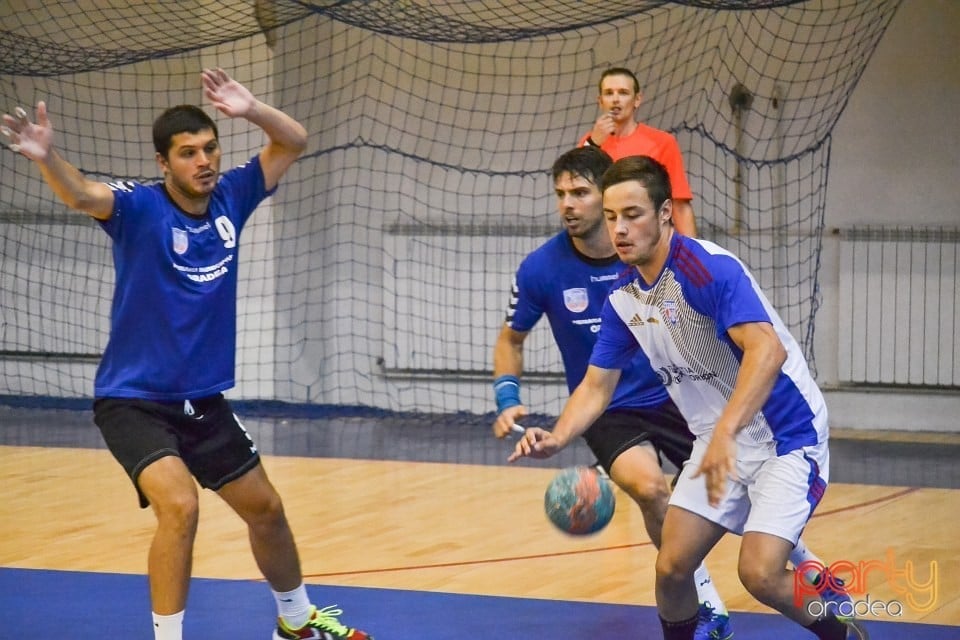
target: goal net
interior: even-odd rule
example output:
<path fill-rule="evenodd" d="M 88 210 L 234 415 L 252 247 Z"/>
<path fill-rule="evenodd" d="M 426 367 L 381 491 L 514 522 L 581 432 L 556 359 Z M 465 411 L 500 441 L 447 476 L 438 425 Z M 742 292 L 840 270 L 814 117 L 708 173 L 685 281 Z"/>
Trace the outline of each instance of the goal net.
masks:
<path fill-rule="evenodd" d="M 293 115 L 310 131 L 309 147 L 241 237 L 237 398 L 405 411 L 485 413 L 493 408 L 490 373 L 493 342 L 503 322 L 513 272 L 527 253 L 559 230 L 549 168 L 555 158 L 575 144 L 597 116 L 597 80 L 610 65 L 631 68 L 640 77 L 644 99 L 638 114 L 645 123 L 675 133 L 683 152 L 701 234 L 739 255 L 753 271 L 814 365 L 813 339 L 819 302 L 818 281 L 832 130 L 901 0 L 620 2 L 608 0 L 474 1 L 446 0 L 298 2 L 280 0 L 156 3 L 9 0 L 0 6 L 0 110 L 47 102 L 61 154 L 91 179 L 159 179 L 149 134 L 151 122 L 165 107 L 183 103 L 203 104 L 218 121 L 227 167 L 244 162 L 263 146 L 262 132 L 243 121 L 226 120 L 203 103 L 199 74 L 203 67 L 221 66 L 259 97 Z M 0 153 L 0 396 L 86 399 L 91 395 L 94 369 L 107 338 L 114 275 L 108 238 L 90 219 L 59 204 L 32 163 L 5 148 Z M 544 320 L 526 343 L 524 401 L 531 409 L 556 414 L 567 394 L 557 351 Z"/>

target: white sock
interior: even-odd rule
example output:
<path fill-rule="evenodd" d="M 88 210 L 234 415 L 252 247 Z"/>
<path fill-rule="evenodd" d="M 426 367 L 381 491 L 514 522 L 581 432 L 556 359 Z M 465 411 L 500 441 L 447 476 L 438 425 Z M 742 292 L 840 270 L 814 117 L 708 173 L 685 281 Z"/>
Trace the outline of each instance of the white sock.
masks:
<path fill-rule="evenodd" d="M 272 591 L 277 604 L 278 609 L 278 613 L 292 629 L 297 629 L 303 626 L 307 621 L 309 617 L 311 604 L 304 585 L 302 584 L 294 590 L 287 592 L 282 592 Z"/>
<path fill-rule="evenodd" d="M 701 563 L 694 574 L 698 599 L 701 603 L 709 603 L 713 608 L 717 614 L 726 615 L 728 612 L 721 598 L 712 581 L 712 579 L 704 564 Z"/>
<path fill-rule="evenodd" d="M 184 616 L 184 611 L 168 615 L 152 614 L 155 640 L 182 640 L 182 628 Z"/>
<path fill-rule="evenodd" d="M 814 562 L 820 566 L 824 566 L 820 558 L 811 552 L 801 538 L 790 553 L 789 560 L 794 567 L 798 567 L 805 562 Z M 812 584 L 814 579 L 821 573 L 814 567 L 809 567 L 804 572 L 804 577 Z"/>

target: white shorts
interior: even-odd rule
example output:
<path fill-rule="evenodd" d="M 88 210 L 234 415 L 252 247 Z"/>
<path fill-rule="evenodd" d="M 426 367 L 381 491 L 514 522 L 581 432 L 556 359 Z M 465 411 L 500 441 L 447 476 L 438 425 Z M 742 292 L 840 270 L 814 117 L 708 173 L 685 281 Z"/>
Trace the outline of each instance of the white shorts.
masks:
<path fill-rule="evenodd" d="M 690 457 L 682 469 L 670 500 L 670 504 L 697 514 L 737 534 L 752 531 L 775 535 L 796 544 L 806 524 L 823 495 L 828 482 L 829 472 L 829 450 L 826 442 L 798 449 L 781 456 L 772 456 L 766 459 L 737 461 L 737 480 L 728 480 L 728 491 L 717 507 L 710 506 L 707 497 L 705 477 L 690 478 L 698 470 L 708 443 L 697 437 Z"/>

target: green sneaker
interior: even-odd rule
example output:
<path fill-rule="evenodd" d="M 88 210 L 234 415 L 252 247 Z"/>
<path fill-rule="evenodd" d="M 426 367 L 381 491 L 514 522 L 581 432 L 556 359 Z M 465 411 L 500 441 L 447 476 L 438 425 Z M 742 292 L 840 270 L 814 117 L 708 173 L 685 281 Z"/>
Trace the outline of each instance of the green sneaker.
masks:
<path fill-rule="evenodd" d="M 337 617 L 342 614 L 342 610 L 333 605 L 318 609 L 314 606 L 311 607 L 311 614 L 308 620 L 302 627 L 295 629 L 290 628 L 282 618 L 278 618 L 277 627 L 273 635 L 273 640 L 300 640 L 305 639 L 328 640 L 373 640 L 372 636 L 362 631 L 348 627 L 340 623 Z"/>

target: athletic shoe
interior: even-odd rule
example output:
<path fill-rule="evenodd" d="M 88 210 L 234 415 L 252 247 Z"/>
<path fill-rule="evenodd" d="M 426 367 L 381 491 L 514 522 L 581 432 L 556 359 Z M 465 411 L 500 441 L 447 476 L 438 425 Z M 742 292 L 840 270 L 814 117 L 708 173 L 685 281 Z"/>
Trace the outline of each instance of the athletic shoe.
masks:
<path fill-rule="evenodd" d="M 850 621 L 845 623 L 847 627 L 847 640 L 869 640 L 869 634 L 859 621 L 855 620 Z"/>
<path fill-rule="evenodd" d="M 729 616 L 725 614 L 721 614 L 716 612 L 709 602 L 700 603 L 698 614 L 698 622 L 693 640 L 728 640 L 734 637 L 732 629 L 729 623 Z"/>
<path fill-rule="evenodd" d="M 832 577 L 820 592 L 820 596 L 825 605 L 825 609 L 833 613 L 840 620 L 846 622 L 853 620 L 854 606 L 853 600 L 845 588 L 844 581 L 836 577 Z M 823 578 L 823 573 L 817 575 L 813 583 L 815 586 L 819 586 Z M 846 612 L 850 615 L 848 615 L 841 612 Z M 835 584 L 836 588 L 832 588 Z"/>
<path fill-rule="evenodd" d="M 336 617 L 342 614 L 341 610 L 334 605 L 318 609 L 312 605 L 310 618 L 303 627 L 296 629 L 291 629 L 282 618 L 278 618 L 277 627 L 273 635 L 273 640 L 299 640 L 306 639 L 329 640 L 373 640 L 373 637 L 362 631 L 342 625 Z"/>

